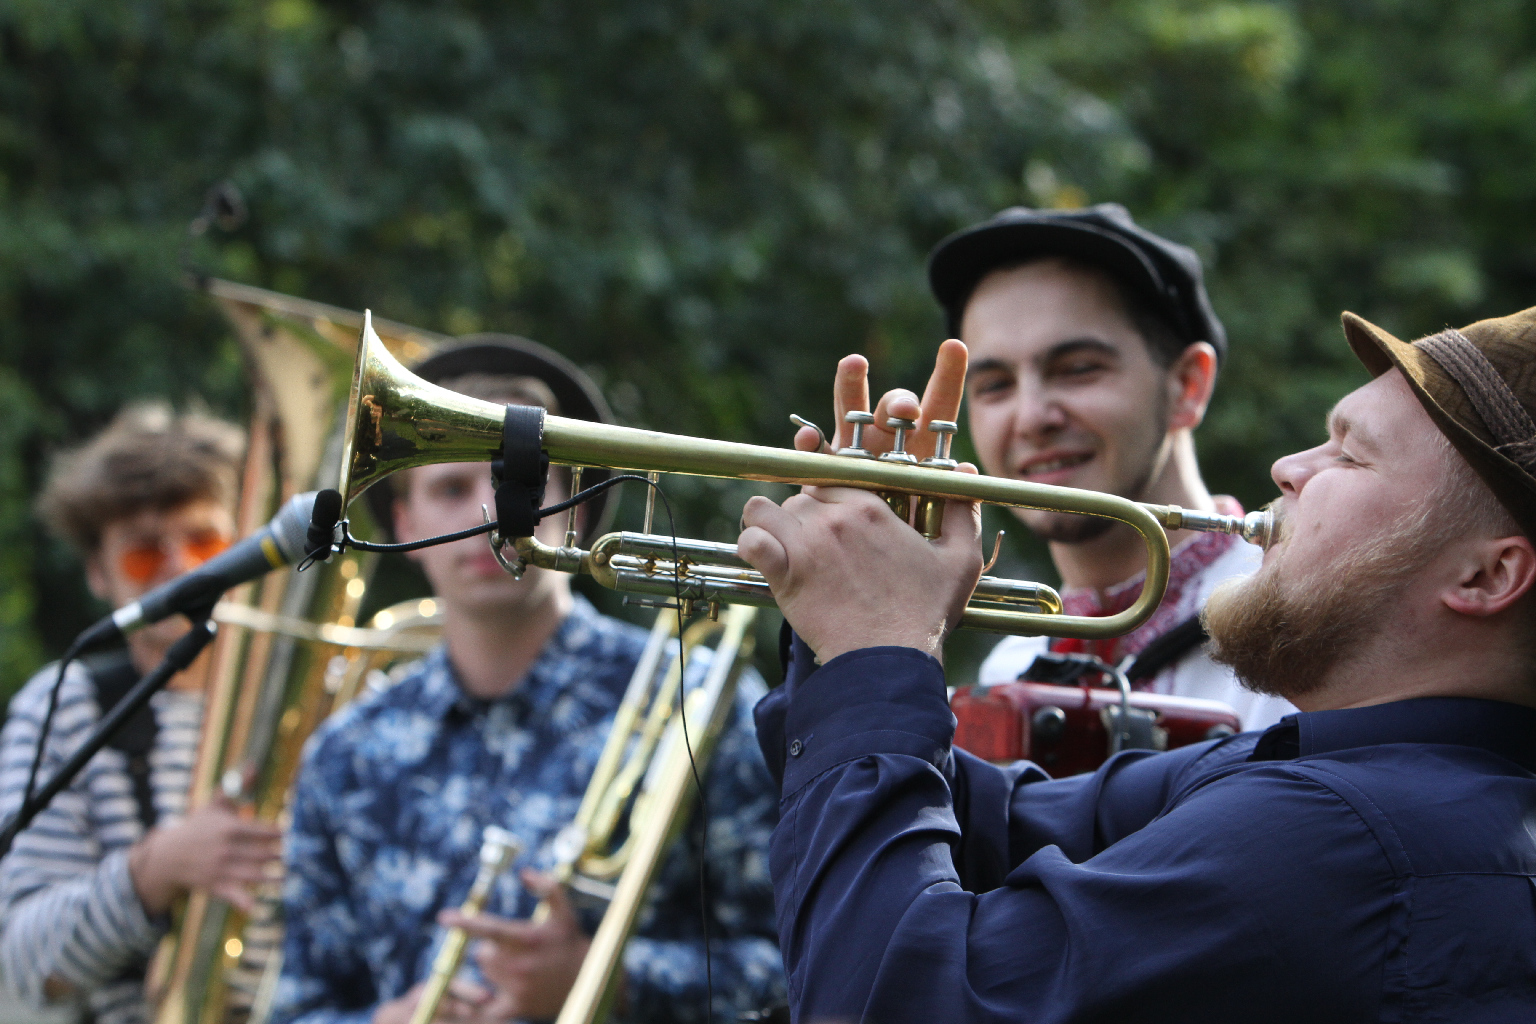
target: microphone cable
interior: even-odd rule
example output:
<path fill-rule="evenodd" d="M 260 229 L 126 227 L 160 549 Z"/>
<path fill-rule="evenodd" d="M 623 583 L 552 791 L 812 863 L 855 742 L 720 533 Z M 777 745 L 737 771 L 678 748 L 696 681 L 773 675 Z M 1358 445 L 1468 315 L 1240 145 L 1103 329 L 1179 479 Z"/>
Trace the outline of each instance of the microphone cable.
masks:
<path fill-rule="evenodd" d="M 686 649 L 683 638 L 684 625 L 680 553 L 674 515 L 670 500 L 658 482 L 637 474 L 617 474 L 565 500 L 538 510 L 536 519 L 541 519 L 581 504 L 624 482 L 640 482 L 653 490 L 661 499 L 667 515 L 674 563 L 673 582 L 678 630 L 677 640 L 680 680 L 677 699 L 681 729 L 699 806 L 699 849 L 700 915 L 706 980 L 706 1019 L 713 1017 L 712 936 L 709 917 L 711 905 L 708 860 L 709 806 L 699 771 L 686 714 L 687 676 Z M 490 533 L 499 527 L 498 519 L 464 530 L 411 542 L 381 543 L 362 541 L 352 536 L 347 521 L 341 519 L 341 540 L 334 546 L 338 552 L 349 546 L 364 551 L 382 553 L 405 553 Z M 299 572 L 333 553 L 319 547 L 298 565 Z"/>

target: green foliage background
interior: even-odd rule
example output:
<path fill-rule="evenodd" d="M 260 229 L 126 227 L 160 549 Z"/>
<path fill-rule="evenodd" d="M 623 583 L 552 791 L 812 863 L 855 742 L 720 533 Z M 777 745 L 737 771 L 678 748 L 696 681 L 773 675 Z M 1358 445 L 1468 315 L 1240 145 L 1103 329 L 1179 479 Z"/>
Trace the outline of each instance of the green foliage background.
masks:
<path fill-rule="evenodd" d="M 1530 231 L 1536 195 L 1536 8 L 1509 0 L 1228 0 L 740 0 L 319 3 L 312 0 L 9 0 L 0 13 L 0 688 L 12 687 L 94 614 L 67 553 L 46 539 L 28 509 L 50 453 L 100 427 L 124 401 L 155 395 L 242 415 L 242 368 L 228 329 L 208 301 L 180 287 L 182 240 L 208 186 L 230 179 L 250 203 L 247 224 L 197 243 L 191 259 L 213 273 L 451 333 L 504 329 L 541 339 L 595 370 L 626 421 L 696 435 L 787 444 L 789 410 L 825 420 L 830 367 L 848 350 L 870 355 L 878 387 L 919 384 L 942 325 L 925 291 L 923 257 L 939 237 L 1002 206 L 1121 201 L 1144 223 L 1201 251 L 1234 349 L 1200 440 L 1208 481 L 1252 504 L 1269 498 L 1268 462 L 1317 438 L 1327 405 L 1361 379 L 1338 335 L 1337 313 L 1347 307 L 1408 336 L 1530 305 L 1536 271 Z M 691 528 L 717 535 L 736 519 L 726 494 L 689 492 Z M 1026 545 L 1012 559 L 1040 561 Z"/>

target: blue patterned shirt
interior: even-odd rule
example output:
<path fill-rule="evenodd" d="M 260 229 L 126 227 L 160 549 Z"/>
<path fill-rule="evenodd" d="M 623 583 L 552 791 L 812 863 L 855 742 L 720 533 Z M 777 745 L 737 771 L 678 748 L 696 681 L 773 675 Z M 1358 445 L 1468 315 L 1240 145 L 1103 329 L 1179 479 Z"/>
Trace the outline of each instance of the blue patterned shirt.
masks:
<path fill-rule="evenodd" d="M 390 688 L 348 706 L 323 725 L 310 742 L 295 793 L 287 860 L 285 953 L 274 1020 L 321 1024 L 367 1021 L 379 1003 L 398 997 L 427 976 L 439 934 L 436 913 L 463 901 L 475 874 L 483 827 L 494 824 L 511 830 L 523 843 L 523 854 L 497 882 L 486 911 L 526 919 L 537 902 L 516 878 L 522 867 L 551 868 L 555 834 L 573 818 L 647 636 L 642 629 L 605 617 L 580 598 L 521 683 L 497 701 L 476 700 L 463 693 L 444 649 L 434 651 Z M 756 745 L 750 709 L 765 688 L 749 670 L 742 675 L 736 706 L 706 776 L 714 1016 L 727 1018 L 783 1000 L 782 963 L 777 949 L 766 850 L 776 817 L 776 793 Z M 628 1020 L 705 1021 L 705 970 L 700 915 L 697 828 L 689 826 L 662 866 L 625 955 Z"/>

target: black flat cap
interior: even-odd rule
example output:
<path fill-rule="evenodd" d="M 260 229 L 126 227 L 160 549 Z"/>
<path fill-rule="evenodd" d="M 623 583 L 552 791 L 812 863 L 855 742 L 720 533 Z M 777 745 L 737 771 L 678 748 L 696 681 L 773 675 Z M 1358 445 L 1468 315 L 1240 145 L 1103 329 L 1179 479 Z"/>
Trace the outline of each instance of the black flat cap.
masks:
<path fill-rule="evenodd" d="M 523 337 L 488 333 L 464 336 L 432 353 L 410 369 L 418 376 L 435 385 L 473 374 L 534 377 L 549 387 L 559 407 L 555 412 L 561 416 L 613 424 L 614 415 L 597 384 L 570 360 L 548 348 Z M 587 501 L 582 543 L 605 532 L 616 507 L 607 501 L 614 491 L 608 490 Z M 391 521 L 388 508 L 390 491 L 376 486 L 365 493 L 366 498 L 378 491 L 379 497 L 370 503 L 381 526 L 388 531 Z M 609 477 L 609 469 L 584 469 L 581 487 L 587 488 Z"/>
<path fill-rule="evenodd" d="M 1036 258 L 1067 256 L 1102 269 L 1151 303 L 1187 343 L 1206 341 L 1216 349 L 1219 361 L 1225 358 L 1227 346 L 1225 330 L 1213 311 L 1203 285 L 1203 273 L 1198 255 L 1191 249 L 1154 234 L 1136 225 L 1127 210 L 1118 204 L 1106 203 L 1079 210 L 1037 210 L 1025 207 L 1008 208 L 986 221 L 950 235 L 935 246 L 928 263 L 930 286 L 946 315 L 950 334 L 957 337 L 965 308 L 977 284 L 992 270 Z"/>

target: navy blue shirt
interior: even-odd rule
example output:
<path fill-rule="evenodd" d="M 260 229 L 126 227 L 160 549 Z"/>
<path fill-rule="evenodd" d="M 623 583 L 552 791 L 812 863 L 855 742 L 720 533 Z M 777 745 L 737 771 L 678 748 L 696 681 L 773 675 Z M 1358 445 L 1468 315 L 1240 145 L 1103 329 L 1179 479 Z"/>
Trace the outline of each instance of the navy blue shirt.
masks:
<path fill-rule="evenodd" d="M 940 664 L 913 649 L 880 647 L 848 653 L 817 669 L 798 640 L 788 680 L 757 707 L 759 738 L 784 795 L 770 853 L 779 932 L 796 1020 L 1106 1022 L 1529 1021 L 1536 1012 L 1536 710 L 1496 701 L 1432 697 L 1363 708 L 1291 715 L 1269 730 L 1165 753 L 1127 752 L 1090 775 L 1051 781 L 1033 764 L 997 768 L 950 747 L 953 728 Z"/>

